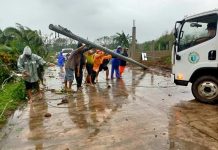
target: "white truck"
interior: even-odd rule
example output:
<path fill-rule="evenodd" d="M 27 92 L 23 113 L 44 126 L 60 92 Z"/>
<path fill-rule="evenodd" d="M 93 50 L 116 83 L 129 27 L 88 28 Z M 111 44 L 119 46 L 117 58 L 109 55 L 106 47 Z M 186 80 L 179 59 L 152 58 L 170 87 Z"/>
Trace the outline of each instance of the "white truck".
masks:
<path fill-rule="evenodd" d="M 172 52 L 172 76 L 175 84 L 180 85 L 187 86 L 189 82 L 192 83 L 192 92 L 197 101 L 213 104 L 218 102 L 218 60 L 217 56 L 218 50 L 218 40 L 217 27 L 218 13 L 218 9 L 213 10 L 190 16 L 185 17 L 183 20 L 176 22 L 175 27 L 175 33 L 174 31 L 175 40 Z"/>

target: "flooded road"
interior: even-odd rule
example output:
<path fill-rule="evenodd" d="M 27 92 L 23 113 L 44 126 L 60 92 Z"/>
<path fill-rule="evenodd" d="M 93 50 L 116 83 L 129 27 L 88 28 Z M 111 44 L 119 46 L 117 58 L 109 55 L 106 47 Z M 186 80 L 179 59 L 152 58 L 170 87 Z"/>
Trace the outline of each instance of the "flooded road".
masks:
<path fill-rule="evenodd" d="M 171 82 L 169 77 L 160 71 L 160 74 L 147 71 L 127 69 L 122 79 L 105 81 L 105 75 L 102 71 L 99 75 L 99 81 L 94 87 L 83 85 L 82 92 L 74 93 L 62 93 L 63 83 L 63 75 L 59 75 L 55 68 L 49 68 L 46 74 L 46 79 L 47 89 L 44 93 L 44 100 L 38 100 L 36 96 L 34 103 L 28 105 L 23 109 L 17 110 L 3 129 L 0 134 L 0 150 L 24 150 L 29 149 L 64 150 L 87 149 L 96 150 L 100 149 L 123 150 L 129 149 L 162 150 L 174 149 L 195 150 L 205 150 L 209 149 L 213 150 L 218 149 L 218 106 L 207 105 L 196 102 L 191 93 L 190 87 L 175 86 Z M 75 84 L 72 88 L 76 89 Z M 52 116 L 44 116 L 49 114 Z"/>

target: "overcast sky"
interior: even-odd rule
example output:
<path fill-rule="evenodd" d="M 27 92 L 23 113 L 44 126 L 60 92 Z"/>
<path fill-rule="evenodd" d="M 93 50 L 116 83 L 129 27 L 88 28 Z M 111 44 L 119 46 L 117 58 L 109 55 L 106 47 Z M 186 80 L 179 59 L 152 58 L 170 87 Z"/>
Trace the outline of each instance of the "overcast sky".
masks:
<path fill-rule="evenodd" d="M 137 33 L 136 33 L 138 42 L 142 42 L 155 39 L 157 38 L 167 31 L 172 31 L 175 21 L 181 20 L 184 16 L 210 10 L 213 9 L 218 8 L 218 0 L 1 0 L 0 11 L 0 29 L 4 29 L 9 26 L 15 27 L 15 23 L 19 23 L 34 30 L 41 30 L 43 34 L 49 34 L 53 32 L 48 29 L 49 24 L 60 25 L 66 27 L 76 34 L 85 38 L 89 38 L 91 41 L 103 36 L 110 36 L 123 31 L 127 34 L 131 34 L 133 18 L 136 22 L 136 27 Z"/>

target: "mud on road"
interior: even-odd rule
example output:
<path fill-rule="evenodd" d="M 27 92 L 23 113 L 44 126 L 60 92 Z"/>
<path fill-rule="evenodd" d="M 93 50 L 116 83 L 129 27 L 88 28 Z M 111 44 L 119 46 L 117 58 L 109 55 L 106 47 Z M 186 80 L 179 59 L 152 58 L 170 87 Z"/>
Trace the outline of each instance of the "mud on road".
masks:
<path fill-rule="evenodd" d="M 103 71 L 99 76 L 99 81 L 94 87 L 83 85 L 82 92 L 74 93 L 61 93 L 63 77 L 56 69 L 49 68 L 46 74 L 46 83 L 48 89 L 44 91 L 44 100 L 38 100 L 36 96 L 34 103 L 28 105 L 23 109 L 17 110 L 0 133 L 0 150 L 17 150 L 36 149 L 61 150 L 68 149 L 72 150 L 79 149 L 115 149 L 124 150 L 129 149 L 162 150 L 173 149 L 196 150 L 218 149 L 218 106 L 202 104 L 195 101 L 190 91 L 190 86 L 186 87 L 176 86 L 170 81 L 169 74 L 164 72 L 156 73 L 147 71 L 127 69 L 122 79 L 105 81 Z"/>

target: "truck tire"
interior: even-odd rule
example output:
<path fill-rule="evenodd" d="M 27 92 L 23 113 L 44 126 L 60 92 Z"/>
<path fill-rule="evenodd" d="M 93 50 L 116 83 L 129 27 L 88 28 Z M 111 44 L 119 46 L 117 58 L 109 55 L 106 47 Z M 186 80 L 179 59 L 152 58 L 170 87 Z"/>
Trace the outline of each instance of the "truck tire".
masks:
<path fill-rule="evenodd" d="M 218 102 L 218 79 L 216 77 L 212 76 L 204 76 L 200 77 L 195 81 L 192 84 L 192 92 L 197 101 L 205 103 L 214 104 Z"/>

